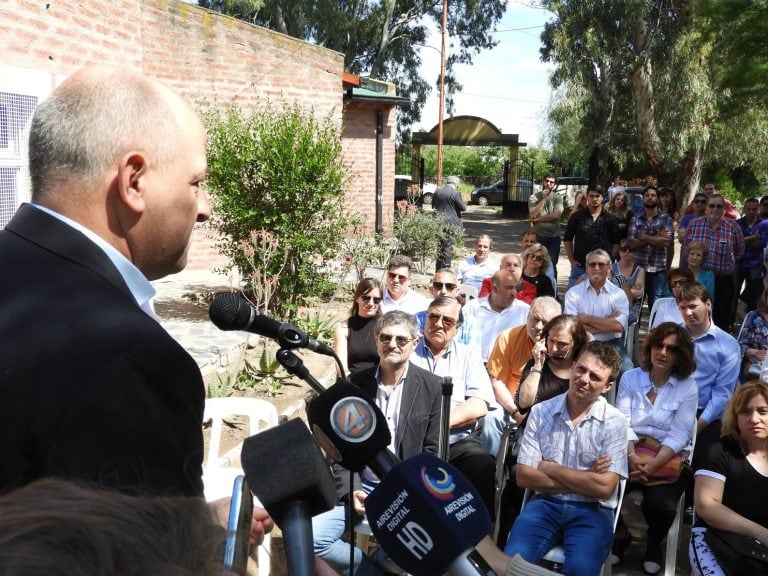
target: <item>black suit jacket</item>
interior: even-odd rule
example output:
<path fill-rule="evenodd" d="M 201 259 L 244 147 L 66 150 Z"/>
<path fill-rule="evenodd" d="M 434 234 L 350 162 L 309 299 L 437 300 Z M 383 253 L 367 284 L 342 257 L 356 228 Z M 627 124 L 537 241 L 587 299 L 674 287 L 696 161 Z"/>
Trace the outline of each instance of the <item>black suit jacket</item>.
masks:
<path fill-rule="evenodd" d="M 0 405 L 0 493 L 42 477 L 53 476 L 85 480 L 129 492 L 201 495 L 203 445 L 201 429 L 204 394 L 202 379 L 196 363 L 162 327 L 139 308 L 121 276 L 102 250 L 78 231 L 32 206 L 22 205 L 0 236 Z"/>
<path fill-rule="evenodd" d="M 408 370 L 403 386 L 397 433 L 395 440 L 396 454 L 402 460 L 415 456 L 423 452 L 437 454 L 439 445 L 441 390 L 442 379 L 427 371 L 411 363 Z M 377 366 L 351 374 L 349 380 L 367 393 L 372 399 L 376 398 L 377 386 L 375 378 Z M 334 467 L 339 497 L 349 493 L 348 472 L 343 472 L 339 466 Z"/>

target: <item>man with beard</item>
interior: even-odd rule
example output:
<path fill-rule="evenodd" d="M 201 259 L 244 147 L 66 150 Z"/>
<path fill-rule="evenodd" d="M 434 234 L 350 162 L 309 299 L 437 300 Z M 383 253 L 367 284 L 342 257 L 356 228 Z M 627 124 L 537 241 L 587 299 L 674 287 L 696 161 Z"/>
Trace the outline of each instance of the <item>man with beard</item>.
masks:
<path fill-rule="evenodd" d="M 654 301 L 664 296 L 666 273 L 666 251 L 673 234 L 673 221 L 671 216 L 659 210 L 658 189 L 654 186 L 647 186 L 643 192 L 644 211 L 634 216 L 631 221 L 627 237 L 632 240 L 636 250 L 636 264 L 646 269 L 646 291 L 649 309 L 653 306 Z"/>

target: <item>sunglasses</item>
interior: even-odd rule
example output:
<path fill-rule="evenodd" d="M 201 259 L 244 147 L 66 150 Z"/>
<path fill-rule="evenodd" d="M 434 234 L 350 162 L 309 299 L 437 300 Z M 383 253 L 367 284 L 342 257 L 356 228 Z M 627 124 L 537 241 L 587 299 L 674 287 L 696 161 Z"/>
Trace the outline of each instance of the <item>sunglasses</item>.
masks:
<path fill-rule="evenodd" d="M 544 261 L 544 257 L 540 255 L 537 255 L 529 254 L 528 257 L 536 261 Z"/>
<path fill-rule="evenodd" d="M 633 253 L 636 251 L 633 247 L 629 246 L 620 246 L 619 250 L 624 252 L 628 252 Z"/>
<path fill-rule="evenodd" d="M 394 339 L 395 342 L 398 348 L 402 348 L 414 339 L 409 337 L 403 336 L 393 336 L 395 335 L 381 333 L 378 337 L 380 343 L 384 344 L 388 344 Z"/>
<path fill-rule="evenodd" d="M 371 296 L 367 295 L 361 295 L 360 298 L 365 302 L 372 302 L 377 305 L 381 303 L 382 299 L 382 297 Z"/>
<path fill-rule="evenodd" d="M 405 283 L 409 278 L 408 276 L 397 274 L 389 271 L 388 276 L 390 280 L 393 280 L 398 279 L 401 283 Z"/>
<path fill-rule="evenodd" d="M 694 199 L 693 202 L 695 204 L 705 204 L 706 202 L 706 200 L 704 199 Z"/>
<path fill-rule="evenodd" d="M 432 282 L 433 289 L 438 291 L 444 289 L 451 291 L 455 290 L 458 284 L 452 283 Z"/>
<path fill-rule="evenodd" d="M 670 285 L 674 287 L 677 286 L 681 286 L 689 282 L 686 278 L 681 280 L 672 280 L 670 281 Z"/>
<path fill-rule="evenodd" d="M 680 354 L 680 348 L 676 345 L 667 345 L 663 343 L 657 343 L 652 345 L 654 349 L 661 351 L 665 350 L 670 353 L 675 354 Z"/>
<path fill-rule="evenodd" d="M 713 209 L 723 209 L 725 205 L 721 204 L 710 204 L 709 203 L 708 208 Z"/>
<path fill-rule="evenodd" d="M 590 262 L 586 265 L 590 268 L 604 268 L 608 266 L 608 263 L 600 262 Z"/>
<path fill-rule="evenodd" d="M 457 323 L 457 319 L 453 318 L 437 313 L 429 313 L 427 316 L 430 322 L 436 323 L 442 319 L 443 326 L 447 329 L 453 328 Z"/>

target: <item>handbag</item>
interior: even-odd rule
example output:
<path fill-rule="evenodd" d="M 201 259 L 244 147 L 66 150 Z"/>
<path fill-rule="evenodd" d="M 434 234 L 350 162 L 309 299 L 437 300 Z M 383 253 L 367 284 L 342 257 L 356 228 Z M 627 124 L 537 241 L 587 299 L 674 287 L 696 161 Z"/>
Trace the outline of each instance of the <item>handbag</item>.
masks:
<path fill-rule="evenodd" d="M 677 453 L 651 476 L 644 485 L 649 486 L 674 483 L 679 478 L 681 471 L 682 457 L 682 453 Z M 661 447 L 661 443 L 657 440 L 649 436 L 641 435 L 635 443 L 635 454 L 642 464 L 648 462 L 655 458 Z"/>
<path fill-rule="evenodd" d="M 750 576 L 768 573 L 768 548 L 754 538 L 741 534 L 708 527 L 705 533 L 705 541 L 714 555 L 724 573 L 728 576 Z"/>

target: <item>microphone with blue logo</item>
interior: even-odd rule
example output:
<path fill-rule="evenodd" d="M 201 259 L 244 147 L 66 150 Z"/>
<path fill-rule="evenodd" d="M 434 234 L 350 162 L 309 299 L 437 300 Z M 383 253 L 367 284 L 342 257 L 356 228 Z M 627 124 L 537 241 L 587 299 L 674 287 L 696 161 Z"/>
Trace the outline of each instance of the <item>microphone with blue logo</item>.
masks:
<path fill-rule="evenodd" d="M 447 573 L 457 576 L 494 576 L 494 571 L 474 547 L 491 533 L 490 517 L 478 492 L 462 473 L 446 462 L 432 455 L 424 453 L 399 463 L 389 470 L 365 500 L 366 515 L 372 531 L 381 547 L 396 564 L 412 576 L 430 576 Z"/>

